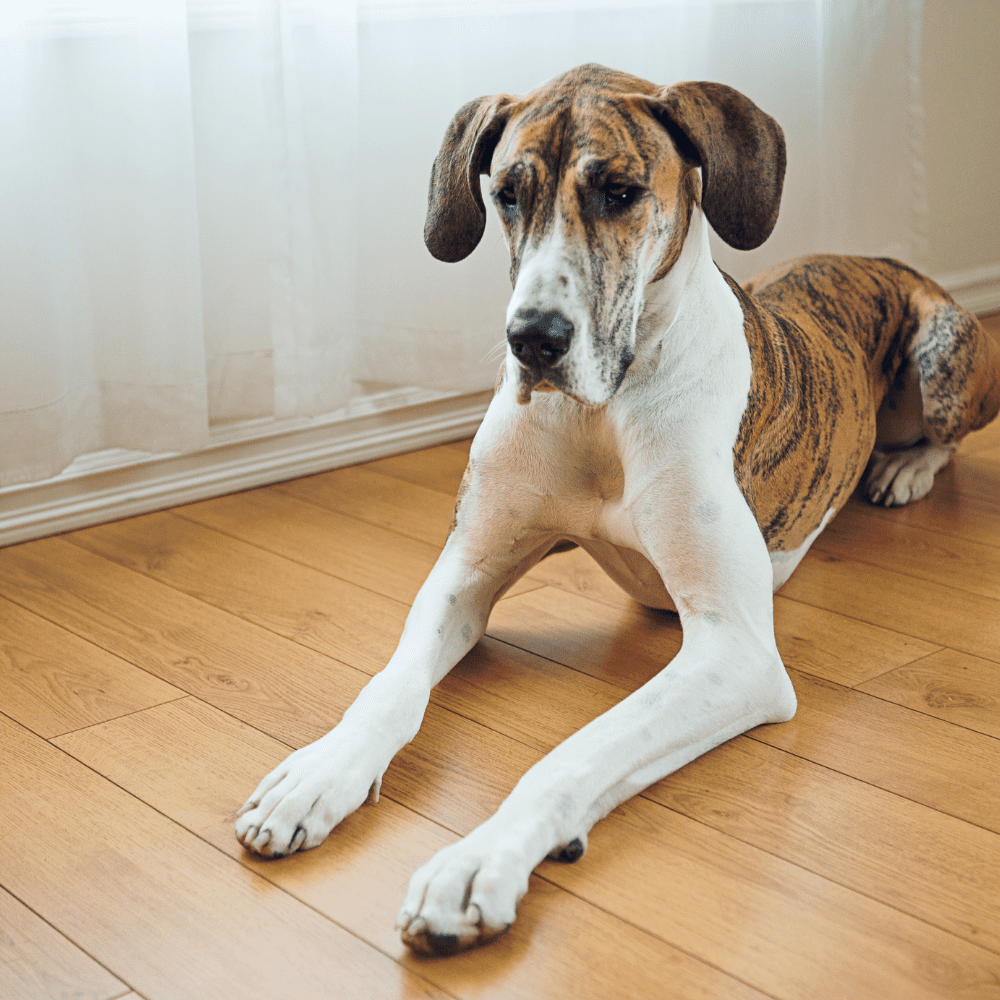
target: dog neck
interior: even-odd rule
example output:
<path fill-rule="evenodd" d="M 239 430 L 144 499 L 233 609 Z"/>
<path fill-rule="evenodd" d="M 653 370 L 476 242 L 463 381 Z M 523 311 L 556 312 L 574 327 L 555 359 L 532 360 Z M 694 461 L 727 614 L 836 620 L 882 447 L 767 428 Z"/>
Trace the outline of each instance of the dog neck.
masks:
<path fill-rule="evenodd" d="M 675 264 L 663 278 L 646 285 L 642 313 L 637 324 L 635 374 L 639 375 L 668 367 L 671 382 L 686 381 L 696 375 L 701 378 L 713 360 L 737 347 L 745 345 L 742 328 L 742 310 L 712 257 L 709 241 L 709 226 L 703 211 L 695 206 L 682 250 Z"/>

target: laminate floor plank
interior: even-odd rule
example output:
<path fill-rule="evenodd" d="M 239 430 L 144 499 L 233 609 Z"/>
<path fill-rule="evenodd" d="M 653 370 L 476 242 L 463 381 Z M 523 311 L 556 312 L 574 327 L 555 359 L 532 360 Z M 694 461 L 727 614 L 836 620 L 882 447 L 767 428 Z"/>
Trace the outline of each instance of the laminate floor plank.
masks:
<path fill-rule="evenodd" d="M 436 446 L 366 463 L 362 468 L 447 494 L 454 500 L 459 489 L 468 461 L 468 449 Z"/>
<path fill-rule="evenodd" d="M 971 542 L 1000 548 L 1000 503 L 950 493 L 935 487 L 928 495 L 915 503 L 901 508 L 885 508 L 872 505 L 867 514 L 873 521 L 884 521 L 891 525 L 905 525 L 951 536 Z"/>
<path fill-rule="evenodd" d="M 627 695 L 629 690 L 487 636 L 435 687 L 433 698 L 435 704 L 545 753 Z"/>
<path fill-rule="evenodd" d="M 1000 769 L 1000 741 L 863 693 L 809 675 L 791 671 L 800 709 L 791 721 L 779 725 L 761 726 L 749 732 L 753 738 L 928 806 L 996 832 L 1000 831 L 1000 799 L 996 794 L 996 775 Z"/>
<path fill-rule="evenodd" d="M 678 616 L 670 612 L 649 610 L 637 604 L 618 608 L 585 599 L 551 586 L 502 601 L 493 609 L 487 629 L 487 635 L 582 671 L 608 683 L 632 689 L 658 673 L 681 648 L 681 629 Z"/>
<path fill-rule="evenodd" d="M 0 550 L 0 590 L 37 614 L 181 689 L 277 736 L 287 735 L 296 746 L 315 740 L 333 726 L 369 678 L 369 674 L 233 616 L 57 537 Z"/>
<path fill-rule="evenodd" d="M 94 726 L 56 741 L 66 751 L 265 878 L 455 996 L 498 998 L 648 996 L 747 998 L 763 996 L 731 978 L 536 877 L 513 928 L 495 947 L 446 961 L 427 961 L 407 952 L 393 926 L 411 874 L 438 849 L 454 841 L 457 835 L 384 796 L 376 807 L 366 806 L 344 821 L 327 842 L 315 850 L 273 863 L 246 853 L 235 840 L 228 812 L 238 804 L 233 787 L 255 783 L 256 776 L 281 762 L 287 747 L 193 698 L 107 725 Z"/>
<path fill-rule="evenodd" d="M 935 477 L 934 490 L 982 500 L 994 505 L 1000 503 L 1000 465 L 990 459 L 991 448 L 977 454 L 957 455 Z"/>
<path fill-rule="evenodd" d="M 69 533 L 64 538 L 72 543 L 205 602 L 315 650 L 375 673 L 389 660 L 400 635 L 408 609 L 404 604 L 301 565 L 169 513 L 159 512 Z"/>
<path fill-rule="evenodd" d="M 391 965 L 387 995 L 522 998 L 631 996 L 788 998 L 987 997 L 1000 995 L 998 719 L 996 676 L 1000 603 L 987 588 L 1000 546 L 1000 503 L 993 490 L 997 444 L 986 430 L 925 501 L 895 511 L 853 502 L 828 539 L 836 553 L 815 547 L 774 602 L 777 639 L 799 696 L 799 713 L 789 724 L 758 727 L 658 783 L 593 828 L 586 857 L 575 867 L 543 862 L 511 932 L 488 948 L 448 959 L 422 960 L 403 949 L 392 926 L 409 875 L 435 851 L 489 817 L 522 774 L 548 750 L 659 671 L 680 645 L 679 619 L 635 605 L 579 550 L 548 558 L 495 611 L 486 637 L 434 691 L 424 727 L 386 771 L 381 802 L 348 818 L 321 848 L 275 863 L 251 857 L 236 843 L 229 815 L 282 756 L 327 731 L 395 645 L 408 605 L 448 531 L 456 476 L 468 457 L 469 441 L 159 514 L 0 551 L 0 587 L 18 623 L 6 639 L 37 656 L 44 636 L 172 685 L 173 699 L 106 718 L 83 717 L 49 745 L 10 722 L 0 728 L 17 764 L 0 779 L 0 833 L 6 840 L 0 882 L 139 995 L 150 998 L 240 992 L 271 949 L 291 940 L 276 963 L 313 973 L 312 952 L 332 933 L 326 968 L 346 949 L 347 995 L 363 997 L 387 984 L 368 959 Z M 196 925 L 207 927 L 187 969 L 166 957 L 185 954 Z M 29 667 L 21 686 L 46 688 L 44 669 Z M 883 533 L 893 536 L 904 573 L 895 570 Z M 254 993 L 270 996 L 269 970 Z M 294 995 L 319 991 L 318 977 Z"/>
<path fill-rule="evenodd" d="M 129 992 L 128 986 L 110 973 L 0 886 L 0 995 L 6 1000 L 64 1000 L 71 997 L 75 1000 L 116 1000 Z"/>
<path fill-rule="evenodd" d="M 0 598 L 0 710 L 43 737 L 50 737 L 184 696 L 185 692 L 175 687 L 7 600 Z"/>
<path fill-rule="evenodd" d="M 989 453 L 1000 447 L 1000 421 L 994 420 L 990 425 L 967 436 L 961 443 L 957 453 L 958 457 L 980 457 L 985 452 Z"/>
<path fill-rule="evenodd" d="M 925 529 L 916 528 L 888 519 L 872 519 L 860 505 L 866 501 L 851 500 L 814 542 L 814 550 L 876 566 L 931 582 L 995 599 L 1000 599 L 1000 548 L 968 541 Z"/>
<path fill-rule="evenodd" d="M 774 620 L 777 645 L 783 661 L 787 667 L 847 686 L 856 685 L 891 668 L 909 663 L 939 650 L 940 646 L 847 616 L 796 601 L 779 594 L 774 598 Z"/>
<path fill-rule="evenodd" d="M 303 502 L 288 494 L 265 490 L 253 490 L 174 508 L 172 513 L 302 564 L 407 604 L 411 602 L 439 556 L 439 547 L 412 539 L 368 523 Z"/>
<path fill-rule="evenodd" d="M 782 593 L 789 598 L 908 635 L 912 637 L 988 659 L 1000 660 L 1000 601 L 820 551 L 810 551 L 783 588 Z"/>
<path fill-rule="evenodd" d="M 643 796 L 750 844 L 993 951 L 1000 952 L 1000 835 L 747 737 L 738 737 L 648 788 Z"/>
<path fill-rule="evenodd" d="M 497 729 L 520 730 L 537 752 L 507 746 L 492 733 L 485 736 L 470 722 L 459 728 L 432 709 L 426 727 L 388 772 L 382 791 L 463 833 L 491 814 L 521 774 L 544 753 L 617 701 L 625 692 L 488 639 L 439 688 L 448 706 L 471 712 Z M 941 905 L 939 884 L 946 887 L 945 898 L 959 892 L 969 911 L 989 912 L 989 906 L 966 883 L 981 877 L 990 885 L 991 849 L 1000 859 L 1000 838 L 892 795 L 875 793 L 870 787 L 750 741 L 742 756 L 757 757 L 738 773 L 755 775 L 754 785 L 742 785 L 742 793 L 723 787 L 717 800 L 715 786 L 737 781 L 723 765 L 721 780 L 712 761 L 730 759 L 719 750 L 654 787 L 649 796 L 677 781 L 682 789 L 666 805 L 690 794 L 692 769 L 705 784 L 704 807 L 694 818 L 719 828 L 736 804 L 746 813 L 756 814 L 763 785 L 780 780 L 783 794 L 789 794 L 789 786 L 806 784 L 798 772 L 804 772 L 813 783 L 799 792 L 811 802 L 851 800 L 851 809 L 835 808 L 851 829 L 837 834 L 835 824 L 830 833 L 836 865 L 806 866 L 838 881 L 860 877 L 873 869 L 888 870 L 912 854 L 914 898 L 930 897 L 932 909 Z M 152 788 L 164 774 L 172 784 L 177 780 L 167 761 L 150 756 L 143 746 L 162 744 L 181 760 L 204 760 L 171 815 L 190 829 L 198 829 L 212 813 L 202 787 L 215 789 L 217 816 L 236 810 L 258 779 L 280 761 L 288 747 L 258 760 L 244 750 L 246 781 L 236 782 L 226 754 L 212 755 L 190 750 L 186 734 L 196 728 L 194 722 L 175 721 L 176 735 L 170 740 L 142 728 L 149 720 L 187 720 L 193 698 L 105 726 L 98 726 L 54 741 L 121 784 L 121 774 L 108 768 L 107 760 L 120 758 L 129 768 L 131 787 Z M 882 886 L 862 885 L 859 890 L 894 905 L 899 880 L 888 879 Z M 786 832 L 779 854 L 802 864 L 802 843 Z M 877 800 L 872 822 L 852 822 L 867 797 Z M 75 748 L 84 743 L 92 748 L 103 738 L 103 758 L 82 757 Z M 929 881 L 917 862 L 923 856 L 939 858 Z M 792 778 L 770 776 L 760 760 L 781 765 Z M 197 725 L 204 728 L 216 717 L 213 710 L 195 713 Z M 774 852 L 773 843 L 766 838 L 749 841 Z M 955 934 L 976 923 L 955 919 Z M 905 831 L 905 837 L 887 838 L 880 830 Z M 496 702 L 495 715 L 484 711 L 482 701 Z M 228 719 L 225 732 L 239 731 L 239 723 Z M 713 801 L 721 811 L 717 816 L 708 808 Z M 250 731 L 258 743 L 265 738 Z M 198 809 L 194 817 L 183 810 Z"/>
<path fill-rule="evenodd" d="M 426 579 L 438 557 L 441 548 L 299 500 L 290 495 L 266 490 L 254 490 L 174 508 L 172 513 L 294 561 L 409 605 Z M 511 596 L 544 586 L 544 582 L 522 578 L 504 596 Z"/>
<path fill-rule="evenodd" d="M 294 480 L 267 488 L 294 496 L 306 502 L 356 518 L 436 546 L 443 546 L 447 538 L 454 513 L 455 498 L 434 490 L 372 471 L 361 465 Z"/>
<path fill-rule="evenodd" d="M 0 719 L 0 736 L 7 751 L 1 810 L 5 850 L 0 857 L 0 883 L 149 1000 L 249 995 L 282 998 L 329 997 L 332 984 L 351 997 L 445 997 L 445 993 L 229 858 L 60 750 L 12 722 Z M 34 791 L 45 787 L 44 798 Z"/>
<path fill-rule="evenodd" d="M 467 438 L 441 445 L 440 447 L 454 450 L 461 452 L 465 457 L 467 462 L 469 456 L 473 438 Z"/>
<path fill-rule="evenodd" d="M 629 649 L 627 645 L 621 651 L 611 648 L 608 652 L 608 660 L 616 673 L 611 677 L 618 685 L 631 688 L 640 684 L 659 669 L 661 663 L 668 659 L 667 653 L 653 657 L 646 656 L 648 662 L 640 663 L 638 667 L 623 654 Z M 577 669 L 589 670 L 606 675 L 599 679 L 608 680 L 606 664 L 594 658 L 593 651 L 586 643 L 565 649 L 559 655 L 562 662 Z M 941 788 L 940 782 L 934 783 L 928 789 L 927 781 L 911 775 L 910 780 L 915 790 L 915 794 L 926 794 L 930 798 L 918 798 L 926 804 L 938 805 L 946 811 L 958 815 L 964 815 L 959 810 L 961 806 L 950 801 L 951 797 L 947 795 L 942 799 L 938 797 L 945 789 Z M 871 706 L 867 702 L 873 703 L 884 714 L 895 707 L 873 698 L 857 703 L 863 711 L 861 715 L 870 715 Z M 522 619 L 516 626 L 517 634 L 510 637 L 520 646 L 531 646 L 531 634 L 527 633 Z M 975 770 L 970 779 L 961 781 L 956 787 L 955 797 L 960 797 L 959 789 L 966 790 L 971 787 L 975 793 L 979 795 L 977 781 L 976 774 Z M 545 644 L 539 649 L 533 650 L 544 655 L 555 652 L 551 648 L 551 629 L 546 629 L 542 637 Z M 537 596 L 546 592 L 539 591 L 532 594 L 525 594 L 504 604 L 509 605 L 537 600 Z M 591 608 L 581 612 L 583 616 L 591 625 L 598 616 L 594 613 L 600 610 L 601 606 L 594 603 Z M 935 722 L 919 715 L 904 712 L 903 719 L 913 715 L 914 719 L 922 721 L 925 725 Z M 838 690 L 835 686 L 819 687 L 814 685 L 808 690 L 815 691 L 829 690 L 834 692 Z M 634 642 L 636 637 L 624 628 L 626 642 Z M 922 771 L 927 769 L 925 764 L 911 762 L 910 766 Z M 890 767 L 888 774 L 880 780 L 886 781 L 896 780 Z M 866 771 L 858 775 L 867 780 L 872 780 Z M 607 623 L 600 623 L 605 633 L 609 631 Z M 657 630 L 657 638 L 662 641 L 662 630 Z M 348 695 L 353 698 L 353 687 L 348 687 Z M 962 754 L 959 754 L 959 770 L 963 770 L 961 766 Z M 343 693 L 333 703 L 342 702 Z M 974 738 L 977 734 L 967 734 L 966 739 Z M 804 717 L 800 707 L 799 722 Z M 571 631 L 570 625 L 566 625 L 563 630 Z M 789 725 L 795 725 L 797 721 L 793 720 Z M 504 605 L 496 610 L 502 612 Z M 974 755 L 972 760 L 978 760 L 978 756 Z M 984 737 L 977 737 L 981 742 Z M 864 699 L 868 696 L 858 696 Z M 977 809 L 973 815 L 978 815 Z M 850 736 L 846 742 L 850 743 Z M 866 726 L 871 724 L 866 721 Z"/>
<path fill-rule="evenodd" d="M 42 592 L 48 600 L 35 602 L 37 610 L 51 614 L 79 632 L 114 649 L 158 675 L 175 681 L 177 686 L 298 748 L 322 735 L 334 726 L 368 680 L 368 674 L 268 634 L 143 577 L 131 581 L 132 571 L 56 539 L 32 544 L 32 551 L 65 553 L 57 573 L 48 574 Z M 398 784 L 415 790 L 414 808 L 432 813 L 436 807 L 447 822 L 464 813 L 468 782 L 481 772 L 490 773 L 490 754 L 515 755 L 520 774 L 539 758 L 538 752 L 501 737 L 484 726 L 431 705 L 421 735 L 399 754 L 383 785 L 387 795 Z M 22 598 L 30 600 L 29 586 L 40 587 L 41 569 L 24 551 L 0 551 L 0 586 L 23 586 Z M 494 780 L 489 798 L 477 805 L 479 821 L 488 817 L 512 787 Z M 106 603 L 115 608 L 110 626 L 94 606 Z M 266 771 L 259 773 L 250 786 L 238 790 L 240 805 Z M 176 633 L 170 631 L 177 616 L 190 622 L 189 628 Z M 128 594 L 132 601 L 114 601 L 112 594 Z"/>
<path fill-rule="evenodd" d="M 738 971 L 741 978 L 775 997 L 821 997 L 825 1000 L 897 997 L 975 998 L 1000 997 L 1000 957 L 976 946 L 699 823 L 639 796 L 615 811 L 591 831 L 586 864 L 566 865 L 544 861 L 538 874 L 616 915 L 625 917 L 692 954 L 727 970 Z"/>
<path fill-rule="evenodd" d="M 643 794 L 813 871 L 933 922 L 948 914 L 947 929 L 977 943 L 987 939 L 996 945 L 999 922 L 992 924 L 990 915 L 1000 911 L 994 888 L 1000 878 L 1000 836 L 796 756 L 799 748 L 792 740 L 787 754 L 748 738 L 741 738 L 740 767 L 729 766 L 737 751 L 717 749 Z M 438 687 L 455 690 L 460 677 L 464 690 L 442 702 L 461 714 L 467 713 L 545 753 L 620 699 L 623 690 L 582 676 L 558 676 L 558 668 L 488 638 Z M 895 771 L 906 765 L 892 759 L 895 735 L 905 742 L 922 736 L 911 729 L 895 734 L 889 727 L 884 752 L 888 757 L 882 777 L 885 784 L 895 784 Z M 933 743 L 922 762 L 907 777 L 911 784 L 936 758 Z M 684 804 L 701 788 L 703 801 L 696 813 Z M 849 755 L 840 756 L 833 740 L 834 766 L 853 763 Z M 767 830 L 758 813 L 771 807 L 773 830 Z M 814 706 L 806 689 L 801 710 L 807 717 Z M 983 795 L 982 787 L 957 789 L 957 794 Z M 733 826 L 733 816 L 746 816 L 757 822 Z M 761 737 L 782 727 L 760 727 L 753 735 Z M 863 751 L 872 753 L 880 738 L 875 734 Z M 828 802 L 839 818 L 833 822 L 822 805 Z M 771 788 L 777 788 L 767 805 L 762 798 Z M 856 719 L 848 718 L 844 727 L 849 735 Z M 510 689 L 505 692 L 499 676 L 504 676 Z M 914 910 L 899 898 L 913 899 Z M 989 766 L 980 777 L 989 782 Z M 947 727 L 937 738 L 951 734 Z"/>
<path fill-rule="evenodd" d="M 1000 666 L 996 663 L 948 649 L 944 649 L 925 658 L 898 668 L 858 685 L 857 689 L 917 711 L 1000 739 Z"/>

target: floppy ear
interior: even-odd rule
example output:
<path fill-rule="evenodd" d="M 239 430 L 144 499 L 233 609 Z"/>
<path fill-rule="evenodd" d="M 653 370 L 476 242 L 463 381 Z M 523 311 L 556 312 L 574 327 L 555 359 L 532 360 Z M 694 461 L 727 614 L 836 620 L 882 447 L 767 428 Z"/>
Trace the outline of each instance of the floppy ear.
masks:
<path fill-rule="evenodd" d="M 682 155 L 695 158 L 702 168 L 702 209 L 718 235 L 729 245 L 742 250 L 754 249 L 762 244 L 771 233 L 777 220 L 786 161 L 783 133 L 779 125 L 741 93 L 725 85 L 708 82 L 685 82 L 665 88 L 649 100 L 651 111 L 673 134 Z"/>
<path fill-rule="evenodd" d="M 495 146 L 506 125 L 514 98 L 509 95 L 498 95 L 479 98 L 464 105 L 455 115 L 448 127 L 440 150 L 432 167 L 424 232 L 425 243 L 434 257 L 445 262 L 457 262 L 468 256 L 479 243 L 485 228 L 486 212 L 480 189 L 479 175 L 488 172 Z"/>

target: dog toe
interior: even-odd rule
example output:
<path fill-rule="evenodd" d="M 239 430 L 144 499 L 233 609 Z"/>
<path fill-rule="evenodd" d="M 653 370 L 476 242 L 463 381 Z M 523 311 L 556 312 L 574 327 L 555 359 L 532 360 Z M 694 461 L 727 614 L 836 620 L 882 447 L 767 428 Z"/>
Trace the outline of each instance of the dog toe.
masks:
<path fill-rule="evenodd" d="M 528 874 L 533 866 L 516 848 L 491 843 L 488 837 L 473 835 L 444 849 L 414 874 L 399 916 L 398 925 L 403 942 L 414 951 L 429 955 L 447 955 L 486 943 L 506 932 L 514 921 L 517 905 L 527 889 Z"/>

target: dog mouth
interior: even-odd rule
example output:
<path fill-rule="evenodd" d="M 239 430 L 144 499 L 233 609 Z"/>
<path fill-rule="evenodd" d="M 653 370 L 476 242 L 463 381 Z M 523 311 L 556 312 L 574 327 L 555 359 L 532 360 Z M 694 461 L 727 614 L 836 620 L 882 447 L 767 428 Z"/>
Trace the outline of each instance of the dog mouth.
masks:
<path fill-rule="evenodd" d="M 552 373 L 539 373 L 520 366 L 518 373 L 517 402 L 522 405 L 528 405 L 534 392 L 549 393 L 560 393 L 569 398 L 581 406 L 588 408 L 593 408 L 605 405 L 613 397 L 618 386 L 606 398 L 594 401 L 581 396 L 568 386 L 557 384 Z"/>

